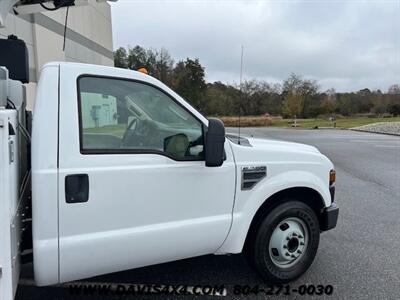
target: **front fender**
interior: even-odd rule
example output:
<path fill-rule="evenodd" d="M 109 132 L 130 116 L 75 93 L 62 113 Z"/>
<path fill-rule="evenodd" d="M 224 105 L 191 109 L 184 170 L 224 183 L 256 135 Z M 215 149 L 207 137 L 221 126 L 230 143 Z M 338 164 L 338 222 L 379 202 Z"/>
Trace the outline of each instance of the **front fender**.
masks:
<path fill-rule="evenodd" d="M 233 213 L 232 226 L 227 238 L 223 245 L 218 249 L 217 253 L 239 253 L 242 251 L 247 234 L 252 221 L 259 208 L 272 196 L 279 192 L 290 188 L 303 187 L 312 189 L 319 193 L 324 202 L 325 207 L 331 206 L 331 195 L 330 197 L 328 182 L 323 182 L 321 178 L 310 172 L 306 171 L 295 170 L 281 173 L 275 176 L 263 180 L 256 185 L 253 189 L 246 191 L 240 189 L 240 185 L 237 186 L 237 191 Z"/>

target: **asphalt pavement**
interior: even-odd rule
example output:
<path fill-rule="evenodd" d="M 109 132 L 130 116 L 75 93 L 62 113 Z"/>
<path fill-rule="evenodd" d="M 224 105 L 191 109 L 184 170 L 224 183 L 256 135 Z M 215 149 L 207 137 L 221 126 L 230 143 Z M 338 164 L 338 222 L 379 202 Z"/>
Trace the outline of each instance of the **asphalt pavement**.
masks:
<path fill-rule="evenodd" d="M 296 289 L 304 285 L 320 285 L 333 287 L 333 294 L 313 297 L 319 299 L 400 299 L 400 137 L 342 130 L 316 130 L 257 128 L 241 128 L 242 135 L 298 142 L 315 146 L 333 161 L 337 170 L 336 201 L 340 207 L 339 223 L 335 229 L 322 234 L 318 254 L 313 264 L 306 274 L 296 281 L 290 283 L 290 289 Z M 267 287 L 249 267 L 241 255 L 230 256 L 205 256 L 93 278 L 87 281 L 99 283 L 105 282 L 117 285 L 121 283 L 187 285 L 192 287 L 197 285 L 226 286 L 225 299 L 293 299 L 310 298 L 307 296 L 300 296 L 297 292 L 287 296 L 279 295 L 267 297 L 264 293 L 245 295 L 234 295 L 234 285 Z M 17 293 L 17 300 L 70 299 L 120 299 L 120 296 L 73 296 L 68 288 L 60 287 L 39 288 L 32 286 L 30 267 L 24 269 L 23 279 Z M 220 299 L 221 295 L 211 296 L 168 296 L 167 298 L 190 299 Z M 148 295 L 130 297 L 134 299 L 149 299 Z M 237 134 L 237 129 L 229 128 L 228 132 Z"/>

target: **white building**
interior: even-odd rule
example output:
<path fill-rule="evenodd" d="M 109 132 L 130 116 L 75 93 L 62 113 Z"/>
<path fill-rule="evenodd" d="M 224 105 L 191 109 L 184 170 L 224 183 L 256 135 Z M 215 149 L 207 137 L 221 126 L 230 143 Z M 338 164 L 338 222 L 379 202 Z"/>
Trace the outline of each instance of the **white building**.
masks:
<path fill-rule="evenodd" d="M 111 6 L 107 3 L 99 3 L 95 0 L 89 0 L 89 6 L 69 7 L 68 26 L 66 37 L 66 44 L 65 53 L 63 50 L 64 27 L 67 9 L 63 8 L 56 11 L 24 15 L 8 14 L 5 28 L 0 28 L 0 38 L 6 38 L 11 34 L 15 35 L 19 38 L 24 40 L 28 48 L 29 53 L 30 73 L 30 84 L 27 83 L 28 109 L 32 109 L 37 81 L 40 75 L 40 71 L 43 65 L 50 61 L 67 61 L 106 65 L 113 66 L 113 47 L 111 13 Z"/>

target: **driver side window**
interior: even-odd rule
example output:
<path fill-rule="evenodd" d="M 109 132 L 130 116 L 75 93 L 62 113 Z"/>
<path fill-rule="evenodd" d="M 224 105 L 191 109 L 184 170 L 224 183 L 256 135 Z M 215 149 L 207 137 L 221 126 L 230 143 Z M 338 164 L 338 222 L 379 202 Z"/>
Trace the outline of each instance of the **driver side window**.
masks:
<path fill-rule="evenodd" d="M 83 76 L 78 79 L 79 108 L 81 153 L 86 154 L 156 153 L 164 155 L 176 160 L 203 160 L 204 154 L 203 128 L 201 122 L 168 95 L 159 89 L 147 84 L 135 81 L 101 77 Z"/>

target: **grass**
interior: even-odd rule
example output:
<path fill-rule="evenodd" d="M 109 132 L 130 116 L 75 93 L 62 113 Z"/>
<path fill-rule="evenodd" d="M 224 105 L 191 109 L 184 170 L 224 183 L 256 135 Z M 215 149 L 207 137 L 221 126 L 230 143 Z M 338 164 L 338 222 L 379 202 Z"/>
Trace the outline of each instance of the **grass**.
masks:
<path fill-rule="evenodd" d="M 248 127 L 256 127 L 273 126 L 274 123 L 282 121 L 282 117 L 272 117 L 268 118 L 261 116 L 243 116 L 240 118 L 240 122 L 241 126 Z M 230 116 L 226 117 L 217 117 L 222 120 L 226 127 L 237 127 L 239 124 L 239 118 L 236 116 Z"/>
<path fill-rule="evenodd" d="M 241 118 L 241 126 L 246 127 L 260 127 L 264 126 L 283 127 L 292 127 L 293 119 L 272 118 L 258 117 L 260 116 L 251 117 L 247 116 Z M 372 118 L 368 117 L 349 117 L 345 118 L 340 118 L 336 120 L 336 128 L 349 128 L 356 127 L 369 124 L 383 122 L 400 122 L 400 117 L 381 118 L 377 117 Z M 298 119 L 297 122 L 298 127 L 302 128 L 327 127 L 333 127 L 333 123 L 328 120 L 324 119 Z M 224 122 L 225 126 L 230 127 L 238 127 L 238 117 L 219 117 Z"/>

